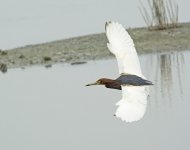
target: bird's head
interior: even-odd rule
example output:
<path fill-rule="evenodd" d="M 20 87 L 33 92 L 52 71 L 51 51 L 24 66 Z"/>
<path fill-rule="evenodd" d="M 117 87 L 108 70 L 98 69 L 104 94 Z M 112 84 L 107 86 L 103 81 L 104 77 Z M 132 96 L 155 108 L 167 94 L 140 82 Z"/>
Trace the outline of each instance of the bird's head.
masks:
<path fill-rule="evenodd" d="M 102 78 L 93 83 L 87 84 L 86 86 L 99 85 L 105 85 L 107 83 L 107 79 L 106 78 Z"/>

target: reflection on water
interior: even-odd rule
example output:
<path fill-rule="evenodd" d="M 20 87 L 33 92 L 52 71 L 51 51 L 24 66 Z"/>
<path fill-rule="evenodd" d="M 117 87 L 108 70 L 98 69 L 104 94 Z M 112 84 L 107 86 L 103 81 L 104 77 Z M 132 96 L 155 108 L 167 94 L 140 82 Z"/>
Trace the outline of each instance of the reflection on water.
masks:
<path fill-rule="evenodd" d="M 122 150 L 130 149 L 137 150 L 141 149 L 144 150 L 150 149 L 159 150 L 177 150 L 181 149 L 186 150 L 190 149 L 189 141 L 190 137 L 189 131 L 190 127 L 189 107 L 190 103 L 188 99 L 190 97 L 189 86 L 190 81 L 189 79 L 190 73 L 189 69 L 190 59 L 190 52 L 183 52 L 168 54 L 158 54 L 142 55 L 140 58 L 144 74 L 149 79 L 155 83 L 150 89 L 150 97 L 148 104 L 147 111 L 143 119 L 135 123 L 127 124 L 116 118 L 113 115 L 116 109 L 115 103 L 121 99 L 121 92 L 117 90 L 112 90 L 99 86 L 87 88 L 84 85 L 101 77 L 117 78 L 118 74 L 117 62 L 114 60 L 93 61 L 83 65 L 74 66 L 58 64 L 48 69 L 44 67 L 33 67 L 26 69 L 12 69 L 6 74 L 0 74 L 0 89 L 1 93 L 0 108 L 0 149 L 6 150 L 26 150 L 77 149 L 85 150 L 86 149 L 106 149 L 113 150 L 117 149 Z"/>
<path fill-rule="evenodd" d="M 154 103 L 158 105 L 158 103 L 164 103 L 164 104 L 168 102 L 171 106 L 172 105 L 171 101 L 176 95 L 180 97 L 181 100 L 183 100 L 183 82 L 184 64 L 185 62 L 184 57 L 184 53 L 177 52 L 175 53 L 169 53 L 157 54 L 153 54 L 149 56 L 151 60 L 150 62 L 148 59 L 149 64 L 146 65 L 148 65 L 147 68 L 150 68 L 150 72 L 149 73 L 153 75 L 151 76 L 155 83 L 154 87 L 155 87 L 154 93 L 156 100 L 157 103 Z M 162 101 L 160 100 L 161 98 L 162 100 Z"/>
<path fill-rule="evenodd" d="M 159 58 L 157 58 L 160 63 L 159 66 L 160 64 L 159 70 L 160 68 L 160 74 L 161 88 L 163 96 L 165 96 L 168 92 L 168 95 L 171 99 L 170 94 L 171 96 L 170 90 L 172 86 L 172 65 L 173 65 L 171 61 L 171 55 L 164 54 L 159 56 L 157 57 Z"/>

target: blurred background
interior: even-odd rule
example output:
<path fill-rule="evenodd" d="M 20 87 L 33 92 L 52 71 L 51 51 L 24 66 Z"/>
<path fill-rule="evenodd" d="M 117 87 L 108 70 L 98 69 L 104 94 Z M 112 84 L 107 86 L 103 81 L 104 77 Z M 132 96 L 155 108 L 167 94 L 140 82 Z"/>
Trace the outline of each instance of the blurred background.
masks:
<path fill-rule="evenodd" d="M 139 10 L 142 6 L 139 0 L 13 0 L 0 0 L 0 71 L 0 115 L 0 150 L 100 150 L 190 150 L 190 145 L 189 141 L 190 137 L 190 103 L 189 99 L 190 95 L 189 89 L 190 79 L 190 54 L 188 46 L 189 42 L 189 23 L 174 29 L 148 31 L 146 27 L 142 30 L 134 30 L 131 34 L 135 36 L 142 35 L 134 40 L 140 42 L 139 51 L 141 54 L 139 57 L 143 73 L 155 85 L 150 87 L 150 95 L 148 102 L 147 110 L 143 118 L 137 122 L 127 124 L 118 119 L 113 116 L 117 108 L 115 105 L 121 98 L 121 91 L 108 89 L 104 87 L 85 87 L 86 84 L 95 81 L 101 77 L 118 78 L 118 70 L 115 58 L 111 57 L 106 46 L 106 38 L 104 34 L 68 40 L 11 50 L 13 48 L 28 45 L 58 40 L 85 35 L 104 32 L 104 25 L 106 20 L 114 20 L 119 22 L 127 28 L 143 27 L 146 26 Z M 179 22 L 186 22 L 190 21 L 189 9 L 190 1 L 186 0 L 175 0 L 179 7 Z M 84 65 L 70 65 L 69 63 L 75 62 L 79 57 L 86 62 L 80 63 Z M 141 0 L 144 6 L 148 7 L 147 0 Z M 153 47 L 152 51 L 147 51 L 146 46 L 150 49 Z M 91 53 L 100 57 L 91 57 Z M 160 49 L 161 53 L 157 53 Z M 98 60 L 102 58 L 105 60 Z"/>
<path fill-rule="evenodd" d="M 77 0 L 79 1 L 71 0 L 13 0 L 0 0 L 0 49 L 9 49 L 26 45 L 41 43 L 72 37 L 95 33 L 104 32 L 104 25 L 105 21 L 109 20 L 113 20 L 118 21 L 122 24 L 127 28 L 132 27 L 141 27 L 146 26 L 142 17 L 140 13 L 139 8 L 141 4 L 139 0 Z M 190 2 L 187 0 L 175 0 L 179 7 L 179 22 L 186 22 L 190 20 L 190 16 L 188 15 Z M 146 6 L 148 5 L 147 0 L 140 0 Z"/>

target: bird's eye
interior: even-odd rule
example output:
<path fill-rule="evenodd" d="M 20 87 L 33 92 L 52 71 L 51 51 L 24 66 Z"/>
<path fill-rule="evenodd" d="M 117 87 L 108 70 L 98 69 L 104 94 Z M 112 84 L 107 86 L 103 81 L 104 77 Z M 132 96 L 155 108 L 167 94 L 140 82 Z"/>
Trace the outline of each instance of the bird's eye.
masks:
<path fill-rule="evenodd" d="M 101 83 L 101 81 L 99 80 L 97 80 L 97 83 Z"/>
<path fill-rule="evenodd" d="M 101 80 L 97 80 L 96 82 L 97 84 L 101 84 L 103 82 Z"/>

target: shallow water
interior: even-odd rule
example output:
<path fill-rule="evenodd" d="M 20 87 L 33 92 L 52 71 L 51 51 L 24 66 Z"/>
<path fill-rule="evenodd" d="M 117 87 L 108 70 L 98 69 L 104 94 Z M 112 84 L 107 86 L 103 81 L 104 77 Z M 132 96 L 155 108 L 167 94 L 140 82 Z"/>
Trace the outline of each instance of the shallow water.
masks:
<path fill-rule="evenodd" d="M 101 77 L 117 78 L 118 74 L 117 66 L 115 59 L 99 61 L 93 61 L 86 64 L 73 66 L 60 64 L 48 69 L 44 67 L 33 67 L 26 69 L 14 69 L 10 70 L 5 74 L 0 74 L 0 89 L 1 93 L 0 108 L 0 149 L 7 150 L 26 150 L 79 149 L 83 150 L 88 149 L 106 149 L 113 150 L 117 149 L 124 150 L 128 149 L 133 150 L 145 150 L 149 149 L 160 150 L 177 150 L 181 149 L 186 150 L 190 149 L 189 139 L 190 123 L 189 109 L 190 103 L 189 99 L 190 93 L 188 89 L 190 81 L 189 79 L 190 73 L 189 69 L 190 59 L 190 51 L 167 54 L 158 54 L 142 55 L 140 58 L 144 74 L 149 79 L 154 82 L 155 85 L 151 87 L 150 96 L 146 113 L 143 119 L 134 123 L 125 123 L 113 116 L 116 109 L 115 103 L 121 98 L 121 91 L 108 89 L 100 86 L 86 87 L 84 85 L 94 81 Z"/>

